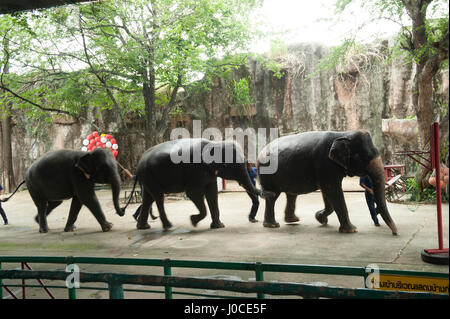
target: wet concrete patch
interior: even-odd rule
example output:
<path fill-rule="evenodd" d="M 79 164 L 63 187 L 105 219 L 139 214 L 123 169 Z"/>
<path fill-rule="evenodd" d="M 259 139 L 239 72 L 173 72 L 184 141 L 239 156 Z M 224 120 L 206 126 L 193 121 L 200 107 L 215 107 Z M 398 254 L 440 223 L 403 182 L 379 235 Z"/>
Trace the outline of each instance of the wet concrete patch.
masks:
<path fill-rule="evenodd" d="M 197 248 L 205 246 L 209 243 L 209 240 L 205 239 L 187 239 L 179 238 L 177 242 L 169 247 L 180 249 L 186 249 Z"/>

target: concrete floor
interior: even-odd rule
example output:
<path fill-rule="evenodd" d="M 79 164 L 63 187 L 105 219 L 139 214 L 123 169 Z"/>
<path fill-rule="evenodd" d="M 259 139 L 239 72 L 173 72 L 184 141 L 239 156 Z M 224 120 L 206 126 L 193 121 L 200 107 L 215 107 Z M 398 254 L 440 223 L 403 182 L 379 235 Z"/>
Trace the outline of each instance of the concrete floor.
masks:
<path fill-rule="evenodd" d="M 10 221 L 9 225 L 0 224 L 0 255 L 87 256 L 149 258 L 165 258 L 189 260 L 230 261 L 355 266 L 365 266 L 376 263 L 380 268 L 428 271 L 449 273 L 448 266 L 431 265 L 421 260 L 420 253 L 425 248 L 437 248 L 436 205 L 422 205 L 412 208 L 405 205 L 388 203 L 388 207 L 400 233 L 395 237 L 380 218 L 381 227 L 374 226 L 365 202 L 364 194 L 359 191 L 358 180 L 349 178 L 344 181 L 345 196 L 351 221 L 359 230 L 353 234 L 342 234 L 338 232 L 339 224 L 335 214 L 330 215 L 328 226 L 321 226 L 314 218 L 314 213 L 324 207 L 320 192 L 298 196 L 296 214 L 301 219 L 299 223 L 291 225 L 284 224 L 285 195 L 281 195 L 276 204 L 276 217 L 281 226 L 277 229 L 263 228 L 262 223 L 264 211 L 264 200 L 261 201 L 257 217 L 258 223 L 249 223 L 247 219 L 252 200 L 234 182 L 227 182 L 227 192 L 219 193 L 219 205 L 222 221 L 226 227 L 222 229 L 209 229 L 211 219 L 209 215 L 195 227 L 191 225 L 189 216 L 198 212 L 190 200 L 166 200 L 166 212 L 174 227 L 169 231 L 163 231 L 160 220 L 150 221 L 151 230 L 137 230 L 135 221 L 131 215 L 139 205 L 131 203 L 124 218 L 115 214 L 109 190 L 96 191 L 108 220 L 114 224 L 111 232 L 103 233 L 92 214 L 84 207 L 79 215 L 76 232 L 68 233 L 63 232 L 71 201 L 66 201 L 48 217 L 49 233 L 41 235 L 34 220 L 36 209 L 27 191 L 18 192 L 10 201 L 2 204 Z M 330 286 L 363 287 L 363 278 L 314 275 L 299 275 L 266 273 L 265 280 L 305 282 L 324 282 Z M 188 269 L 176 269 L 173 275 L 224 277 L 247 280 L 255 278 L 253 272 L 216 271 Z M 162 270 L 134 267 L 121 267 L 82 265 L 82 271 L 115 271 L 135 273 L 162 274 Z M 443 210 L 444 246 L 449 247 L 448 220 L 449 206 L 445 203 Z M 86 292 L 78 294 L 83 298 L 107 298 L 107 292 Z M 40 291 L 28 296 L 41 297 Z M 56 265 L 49 265 L 49 269 L 55 269 Z M 131 293 L 126 296 L 133 297 L 139 296 Z M 3 269 L 15 267 L 4 265 Z M 156 295 L 148 297 L 160 298 Z"/>

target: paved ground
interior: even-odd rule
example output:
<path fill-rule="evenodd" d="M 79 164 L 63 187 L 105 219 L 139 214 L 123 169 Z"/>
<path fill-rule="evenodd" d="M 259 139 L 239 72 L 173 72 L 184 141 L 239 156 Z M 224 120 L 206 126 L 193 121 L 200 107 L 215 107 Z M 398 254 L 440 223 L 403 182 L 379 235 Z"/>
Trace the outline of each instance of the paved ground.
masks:
<path fill-rule="evenodd" d="M 66 201 L 48 217 L 50 232 L 41 235 L 34 220 L 36 210 L 27 191 L 18 192 L 9 202 L 3 204 L 11 225 L 0 225 L 0 255 L 96 256 L 113 257 L 164 258 L 192 260 L 232 261 L 360 266 L 377 263 L 381 268 L 449 272 L 448 266 L 437 266 L 421 261 L 420 254 L 424 248 L 437 248 L 436 205 L 421 205 L 414 211 L 405 205 L 388 203 L 388 208 L 399 229 L 399 236 L 392 236 L 390 229 L 381 221 L 382 227 L 374 227 L 365 202 L 364 194 L 359 192 L 358 179 L 346 179 L 344 183 L 345 195 L 351 221 L 359 229 L 357 234 L 340 234 L 336 214 L 330 215 L 328 226 L 322 226 L 314 219 L 314 213 L 323 208 L 321 194 L 317 192 L 298 197 L 296 213 L 302 221 L 293 225 L 283 224 L 285 196 L 280 196 L 276 206 L 276 217 L 281 226 L 277 229 L 263 228 L 264 200 L 261 203 L 257 217 L 261 222 L 253 224 L 246 221 L 251 205 L 249 197 L 234 183 L 227 183 L 227 192 L 219 194 L 220 217 L 226 228 L 213 230 L 209 228 L 211 220 L 209 215 L 194 228 L 190 223 L 189 215 L 198 213 L 193 203 L 188 200 L 166 200 L 167 214 L 174 228 L 164 233 L 160 220 L 150 221 L 151 230 L 136 230 L 136 223 L 131 216 L 138 204 L 131 204 L 123 218 L 114 213 L 110 190 L 96 191 L 107 218 L 114 226 L 110 232 L 104 233 L 90 212 L 84 207 L 80 213 L 76 233 L 63 233 L 71 201 Z M 363 279 L 357 278 L 310 275 L 283 275 L 266 273 L 265 280 L 307 282 L 324 282 L 331 286 L 363 287 Z M 255 276 L 252 272 L 240 273 L 227 271 L 183 270 L 174 270 L 174 275 L 223 277 L 238 278 L 245 280 L 251 279 Z M 444 243 L 448 248 L 448 217 L 449 207 L 446 203 L 443 207 Z M 160 269 L 151 270 L 137 267 L 124 267 L 119 271 L 162 274 Z M 108 292 L 80 292 L 79 297 L 105 298 Z M 87 271 L 118 270 L 113 267 L 82 266 Z M 41 296 L 38 291 L 28 296 Z M 4 269 L 12 266 L 3 265 Z M 54 269 L 55 265 L 48 267 Z"/>

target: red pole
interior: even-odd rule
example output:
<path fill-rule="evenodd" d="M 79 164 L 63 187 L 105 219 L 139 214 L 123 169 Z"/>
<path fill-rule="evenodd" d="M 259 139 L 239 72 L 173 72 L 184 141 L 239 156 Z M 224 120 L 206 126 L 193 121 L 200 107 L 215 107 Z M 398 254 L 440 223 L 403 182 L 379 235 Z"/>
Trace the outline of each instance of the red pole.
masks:
<path fill-rule="evenodd" d="M 424 249 L 421 255 L 423 261 L 432 263 L 437 264 L 444 264 L 448 265 L 448 256 L 449 248 L 443 248 L 443 238 L 442 215 L 441 191 L 440 180 L 441 175 L 440 168 L 440 156 L 439 133 L 439 123 L 436 122 L 431 125 L 431 137 L 430 142 L 431 148 L 430 152 L 431 158 L 431 165 L 436 171 L 435 178 L 436 176 L 436 199 L 437 213 L 438 235 L 438 249 Z"/>
<path fill-rule="evenodd" d="M 51 292 L 40 279 L 37 279 L 37 280 L 39 283 L 47 293 L 49 295 L 51 299 L 55 299 L 55 297 Z M 32 268 L 26 263 L 22 263 L 29 269 L 27 270 L 32 270 Z"/>
<path fill-rule="evenodd" d="M 7 286 L 3 286 L 4 289 L 15 299 L 19 299 Z"/>
<path fill-rule="evenodd" d="M 439 133 L 439 123 L 435 122 L 432 126 L 433 130 L 432 131 L 432 137 L 433 135 L 432 141 L 433 161 L 433 166 L 436 172 L 436 192 L 437 212 L 438 234 L 438 240 L 439 250 L 443 250 L 443 240 L 442 217 L 441 197 L 440 174 L 440 156 Z"/>
<path fill-rule="evenodd" d="M 26 292 L 25 281 L 26 280 L 22 279 L 22 299 L 26 299 Z M 21 269 L 24 270 L 25 268 L 24 263 L 21 263 Z"/>

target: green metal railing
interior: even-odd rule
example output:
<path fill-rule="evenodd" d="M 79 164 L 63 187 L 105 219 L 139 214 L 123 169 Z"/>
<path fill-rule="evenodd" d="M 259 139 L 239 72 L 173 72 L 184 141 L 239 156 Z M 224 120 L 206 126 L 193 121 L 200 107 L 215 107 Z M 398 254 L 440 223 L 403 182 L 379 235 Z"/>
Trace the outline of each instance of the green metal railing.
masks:
<path fill-rule="evenodd" d="M 109 298 L 124 298 L 124 291 L 152 293 L 164 293 L 166 299 L 171 299 L 174 294 L 179 294 L 212 297 L 232 298 L 234 296 L 221 296 L 187 292 L 173 291 L 172 288 L 181 288 L 217 290 L 250 294 L 255 293 L 257 298 L 264 298 L 266 294 L 281 296 L 287 296 L 291 295 L 311 298 L 448 298 L 448 294 L 441 294 L 422 292 L 387 291 L 362 288 L 328 287 L 297 283 L 271 282 L 264 281 L 264 273 L 269 272 L 305 274 L 316 274 L 346 276 L 357 276 L 366 279 L 368 275 L 365 267 L 352 267 L 316 265 L 249 263 L 159 259 L 86 257 L 0 256 L 0 287 L 23 287 L 23 285 L 2 284 L 2 279 L 26 279 L 65 280 L 70 273 L 59 270 L 2 270 L 2 264 L 9 263 L 29 263 L 62 264 L 66 265 L 80 264 L 136 266 L 154 266 L 163 268 L 163 275 L 148 275 L 112 273 L 108 272 L 100 273 L 80 272 L 79 279 L 81 283 L 101 282 L 107 284 L 109 288 L 85 286 L 78 288 L 68 288 L 64 286 L 46 286 L 50 288 L 67 288 L 69 299 L 76 299 L 76 289 L 109 290 Z M 255 272 L 255 281 L 228 280 L 218 279 L 172 276 L 172 268 L 187 268 L 250 271 Z M 448 274 L 442 273 L 380 269 L 380 274 L 408 276 L 417 276 L 448 279 Z M 160 291 L 144 289 L 125 289 L 122 285 L 135 285 L 164 287 L 164 291 Z M 25 285 L 29 287 L 42 287 L 37 285 Z M 0 300 L 2 297 L 2 289 L 0 289 Z"/>

